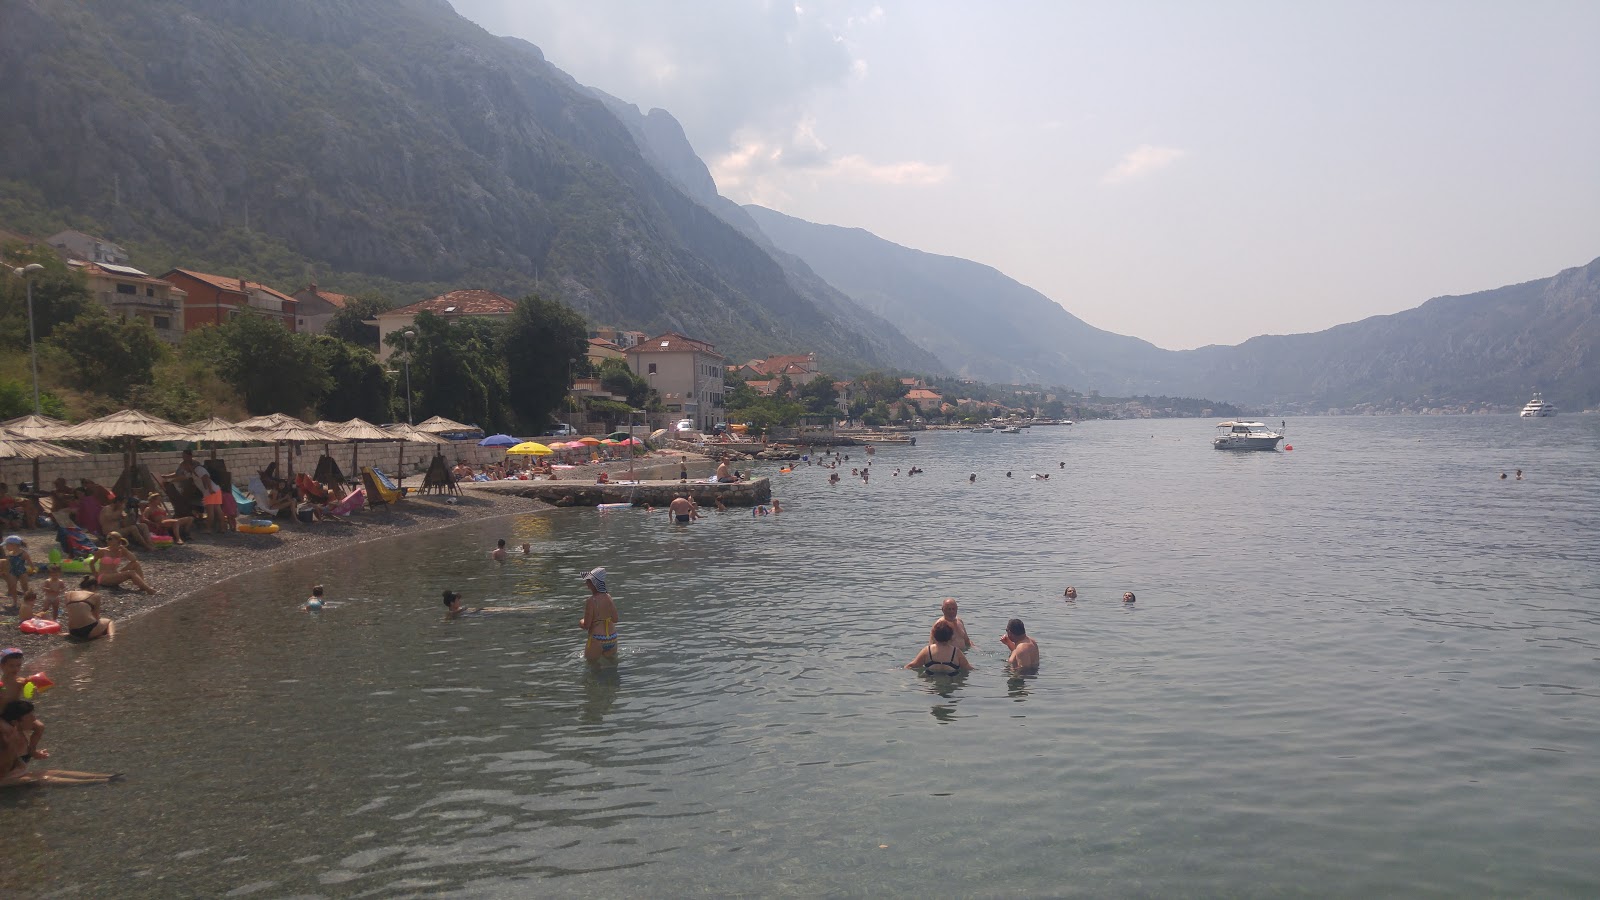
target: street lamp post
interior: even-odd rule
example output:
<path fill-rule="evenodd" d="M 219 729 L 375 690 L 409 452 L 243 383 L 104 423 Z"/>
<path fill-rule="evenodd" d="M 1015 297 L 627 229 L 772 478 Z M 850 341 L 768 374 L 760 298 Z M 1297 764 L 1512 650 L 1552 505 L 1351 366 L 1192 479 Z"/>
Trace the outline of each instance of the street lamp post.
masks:
<path fill-rule="evenodd" d="M 26 282 L 29 337 L 35 415 L 42 415 L 40 397 L 32 293 L 33 278 L 29 277 L 45 268 L 42 264 L 34 263 L 14 269 L 14 273 Z"/>
<path fill-rule="evenodd" d="M 407 414 L 407 425 L 413 425 L 412 394 L 409 370 L 410 361 L 412 353 L 412 344 L 415 337 L 415 331 L 408 330 L 403 333 L 407 341 L 406 348 L 406 355 L 404 367 L 405 372 Z"/>

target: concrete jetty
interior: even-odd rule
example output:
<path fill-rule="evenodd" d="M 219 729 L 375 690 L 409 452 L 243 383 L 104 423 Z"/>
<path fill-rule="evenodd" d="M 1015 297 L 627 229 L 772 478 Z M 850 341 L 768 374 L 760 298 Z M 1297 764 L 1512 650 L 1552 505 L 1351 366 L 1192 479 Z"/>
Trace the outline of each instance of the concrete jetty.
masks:
<path fill-rule="evenodd" d="M 700 507 L 713 507 L 719 497 L 726 506 L 750 507 L 771 502 L 771 483 L 769 478 L 762 477 L 746 481 L 723 483 L 711 483 L 701 480 L 688 481 L 666 480 L 596 484 L 592 481 L 565 480 L 549 481 L 501 481 L 464 484 L 464 489 L 517 495 L 563 507 L 623 503 L 664 507 L 676 497 L 686 493 Z"/>

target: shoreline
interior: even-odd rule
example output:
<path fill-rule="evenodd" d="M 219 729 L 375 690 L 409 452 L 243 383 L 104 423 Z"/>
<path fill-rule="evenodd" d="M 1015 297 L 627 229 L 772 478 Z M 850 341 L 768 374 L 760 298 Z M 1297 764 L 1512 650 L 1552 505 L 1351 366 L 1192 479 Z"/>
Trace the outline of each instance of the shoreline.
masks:
<path fill-rule="evenodd" d="M 445 495 L 406 498 L 399 507 L 365 512 L 357 519 L 288 526 L 273 535 L 196 532 L 196 539 L 165 550 L 137 551 L 148 581 L 161 592 L 154 595 L 118 588 L 102 591 L 102 615 L 113 620 L 118 632 L 149 612 L 237 578 L 279 565 L 393 537 L 441 530 L 464 523 L 554 511 L 553 506 L 510 494 L 463 491 L 456 503 L 445 503 Z M 31 666 L 74 646 L 96 645 L 101 641 L 78 641 L 61 636 L 24 634 L 9 617 L 0 629 L 0 644 L 22 648 Z M 75 589 L 79 575 L 64 575 L 70 589 Z M 23 531 L 24 536 L 44 533 Z"/>

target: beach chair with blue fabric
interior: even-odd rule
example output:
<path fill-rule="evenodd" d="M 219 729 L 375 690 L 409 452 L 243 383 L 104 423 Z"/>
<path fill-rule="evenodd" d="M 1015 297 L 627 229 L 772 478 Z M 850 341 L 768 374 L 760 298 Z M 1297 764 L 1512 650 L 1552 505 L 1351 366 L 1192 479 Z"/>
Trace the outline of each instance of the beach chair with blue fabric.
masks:
<path fill-rule="evenodd" d="M 406 497 L 406 489 L 398 486 L 385 473 L 373 466 L 364 466 L 361 471 L 364 485 L 366 489 L 366 501 L 369 506 L 391 505 L 398 502 Z"/>

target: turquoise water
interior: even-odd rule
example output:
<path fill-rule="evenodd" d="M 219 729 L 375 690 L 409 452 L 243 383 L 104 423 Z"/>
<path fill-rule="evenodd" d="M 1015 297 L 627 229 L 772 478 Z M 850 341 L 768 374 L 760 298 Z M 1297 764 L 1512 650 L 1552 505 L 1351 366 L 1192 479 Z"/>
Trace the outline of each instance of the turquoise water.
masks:
<path fill-rule="evenodd" d="M 14 824 L 0 854 L 7 880 L 49 892 L 110 896 L 515 896 L 629 892 L 656 895 L 1593 895 L 1600 887 L 1595 794 L 1600 785 L 1600 550 L 1600 417 L 1504 418 L 1291 420 L 1289 453 L 1212 452 L 1207 421 L 1097 423 L 1007 435 L 936 434 L 878 452 L 870 485 L 848 475 L 832 488 L 816 467 L 773 477 L 783 516 L 731 511 L 682 529 L 640 512 L 557 511 L 404 538 L 246 577 L 138 620 L 112 644 L 72 648 L 44 708 L 60 767 L 129 772 L 118 786 L 4 792 L 0 807 Z M 621 666 L 596 676 L 580 662 L 581 571 L 605 564 L 623 615 Z M 979 670 L 961 681 L 927 679 L 898 667 L 917 652 L 944 596 L 959 598 Z M 1043 648 L 1037 677 L 1008 678 L 997 638 L 1008 617 L 1023 617 Z M 508 613 L 445 623 L 437 596 L 447 587 Z M 498 567 L 486 559 L 496 537 L 533 542 L 536 555 Z M 327 584 L 332 607 L 315 617 L 297 609 L 314 580 Z"/>

